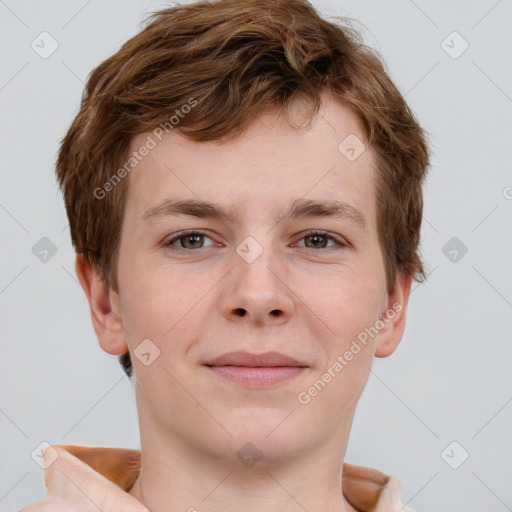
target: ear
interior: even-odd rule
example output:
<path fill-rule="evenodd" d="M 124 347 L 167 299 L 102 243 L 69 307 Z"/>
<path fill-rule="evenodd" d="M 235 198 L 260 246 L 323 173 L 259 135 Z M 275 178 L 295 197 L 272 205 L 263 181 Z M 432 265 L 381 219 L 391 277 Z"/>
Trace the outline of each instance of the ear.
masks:
<path fill-rule="evenodd" d="M 406 312 L 412 281 L 412 276 L 407 276 L 399 272 L 397 277 L 395 289 L 391 293 L 387 293 L 387 299 L 382 310 L 381 320 L 384 324 L 377 337 L 375 357 L 387 357 L 393 353 L 401 341 L 405 327 Z"/>
<path fill-rule="evenodd" d="M 107 287 L 94 267 L 91 262 L 80 253 L 76 255 L 75 267 L 76 273 L 89 302 L 90 309 L 93 326 L 99 341 L 100 345 L 105 352 L 115 355 L 119 355 L 128 352 L 119 304 L 119 295 L 114 291 Z"/>

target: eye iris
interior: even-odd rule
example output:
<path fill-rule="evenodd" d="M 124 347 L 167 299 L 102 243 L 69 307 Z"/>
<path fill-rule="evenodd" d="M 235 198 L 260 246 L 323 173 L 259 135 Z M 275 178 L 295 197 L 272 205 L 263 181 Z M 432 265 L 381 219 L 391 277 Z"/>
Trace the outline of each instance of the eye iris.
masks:
<path fill-rule="evenodd" d="M 187 244 L 190 240 L 194 240 L 194 238 L 196 243 L 198 240 L 202 241 L 202 236 L 204 235 L 198 234 L 189 234 L 191 235 L 186 235 L 181 238 L 181 243 L 182 247 L 187 248 L 191 248 L 190 246 L 187 246 Z M 193 248 L 198 247 L 194 245 L 193 241 L 192 244 Z M 202 245 L 201 243 L 200 248 Z M 185 242 L 185 243 L 182 242 L 186 241 Z"/>
<path fill-rule="evenodd" d="M 186 234 L 179 237 L 180 244 L 182 248 L 199 248 L 203 246 L 203 239 L 204 235 L 199 233 L 193 233 L 189 234 Z M 325 248 L 327 244 L 329 239 L 326 235 L 318 234 L 311 234 L 304 237 L 307 247 L 321 248 Z M 313 245 L 309 245 L 308 241 L 309 242 Z"/>
<path fill-rule="evenodd" d="M 305 237 L 305 240 L 315 240 L 313 247 L 325 247 L 325 246 L 327 242 L 327 238 L 326 237 L 322 235 L 315 234 L 313 235 L 309 235 Z M 319 238 L 324 240 L 324 243 L 320 242 L 320 246 L 317 242 Z M 307 246 L 307 241 L 306 244 Z"/>

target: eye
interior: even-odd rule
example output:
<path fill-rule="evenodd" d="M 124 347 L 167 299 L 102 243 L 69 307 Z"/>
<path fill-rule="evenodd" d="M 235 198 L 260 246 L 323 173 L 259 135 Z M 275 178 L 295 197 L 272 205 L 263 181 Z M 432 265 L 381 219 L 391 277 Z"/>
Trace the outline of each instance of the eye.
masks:
<path fill-rule="evenodd" d="M 204 231 L 196 230 L 192 230 L 180 233 L 168 240 L 165 244 L 165 246 L 174 246 L 177 241 L 178 245 L 173 248 L 179 251 L 188 251 L 205 247 L 204 242 L 204 237 L 211 239 L 210 237 L 207 237 Z"/>
<path fill-rule="evenodd" d="M 189 230 L 177 234 L 165 242 L 165 246 L 179 252 L 189 252 L 195 250 L 204 248 L 215 244 L 211 238 L 207 236 L 205 231 L 201 230 Z M 310 249 L 329 249 L 336 246 L 345 247 L 349 245 L 342 237 L 330 234 L 324 231 L 318 230 L 312 230 L 303 234 L 300 240 L 305 240 L 305 245 L 301 246 Z M 212 243 L 205 245 L 204 242 L 205 238 L 211 240 Z M 330 246 L 327 245 L 329 241 L 334 243 Z"/>
<path fill-rule="evenodd" d="M 302 235 L 301 239 L 306 241 L 305 248 L 321 249 L 330 248 L 325 245 L 330 241 L 334 242 L 334 245 L 337 245 L 341 247 L 348 246 L 348 243 L 342 238 L 336 235 L 332 235 L 324 231 L 318 230 L 312 230 Z"/>

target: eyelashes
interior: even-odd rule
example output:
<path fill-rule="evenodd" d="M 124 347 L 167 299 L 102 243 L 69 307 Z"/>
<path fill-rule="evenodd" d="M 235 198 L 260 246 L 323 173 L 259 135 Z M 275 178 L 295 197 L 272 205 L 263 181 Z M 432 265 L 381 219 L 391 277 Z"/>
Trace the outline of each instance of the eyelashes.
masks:
<path fill-rule="evenodd" d="M 331 234 L 325 231 L 319 230 L 311 230 L 302 234 L 299 240 L 304 240 L 302 239 L 317 237 L 324 238 L 328 241 L 332 241 L 340 247 L 345 247 L 349 245 L 343 238 L 338 235 Z M 329 249 L 334 247 L 307 247 L 306 248 L 315 250 L 320 249 Z"/>
<path fill-rule="evenodd" d="M 183 247 L 183 245 L 175 245 L 176 242 L 185 241 L 185 245 L 189 243 L 192 246 L 207 238 L 213 241 L 207 234 L 205 230 L 188 230 L 179 233 L 166 241 L 164 245 L 171 250 L 181 253 L 187 253 L 196 252 L 201 249 L 215 245 L 215 242 L 208 245 L 201 245 L 198 247 Z M 318 246 L 307 247 L 301 246 L 307 249 L 310 249 L 316 252 L 323 250 L 328 250 L 338 248 L 342 248 L 350 246 L 345 239 L 338 235 L 335 235 L 322 230 L 309 230 L 309 231 L 302 233 L 298 240 L 310 239 L 311 240 L 321 238 L 325 239 L 327 242 L 331 241 L 335 243 L 335 246 L 326 247 Z"/>
<path fill-rule="evenodd" d="M 173 247 L 175 242 L 184 239 L 194 237 L 204 237 L 211 238 L 207 236 L 205 231 L 199 230 L 190 230 L 182 232 L 168 240 L 165 244 L 168 247 Z M 193 250 L 198 250 L 196 249 L 189 249 L 181 247 L 181 248 L 174 247 L 174 248 L 185 252 L 189 252 Z"/>

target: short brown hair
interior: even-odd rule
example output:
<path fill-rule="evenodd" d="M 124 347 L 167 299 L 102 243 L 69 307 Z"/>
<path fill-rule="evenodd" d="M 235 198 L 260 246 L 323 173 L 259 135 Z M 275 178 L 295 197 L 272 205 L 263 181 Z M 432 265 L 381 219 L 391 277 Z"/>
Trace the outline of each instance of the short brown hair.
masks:
<path fill-rule="evenodd" d="M 426 279 L 419 248 L 423 204 L 422 185 L 430 164 L 427 136 L 389 76 L 377 52 L 365 44 L 349 18 L 336 17 L 337 23 L 323 19 L 307 0 L 221 0 L 173 7 L 151 14 L 144 28 L 90 73 L 82 98 L 80 110 L 62 141 L 56 167 L 57 180 L 63 191 L 73 245 L 77 253 L 82 253 L 96 268 L 107 285 L 118 291 L 117 266 L 119 243 L 128 182 L 123 177 L 130 171 L 122 164 L 130 159 L 129 148 L 132 136 L 165 126 L 195 141 L 226 141 L 238 137 L 258 115 L 271 107 L 278 107 L 290 125 L 294 126 L 288 115 L 290 104 L 297 99 L 306 99 L 308 124 L 320 109 L 322 92 L 327 92 L 356 113 L 364 130 L 367 145 L 373 149 L 377 164 L 376 191 L 379 239 L 383 253 L 388 291 L 394 290 L 398 271 L 402 272 L 421 282 Z M 119 358 L 127 374 L 131 376 L 131 362 L 128 353 Z M 179 115 L 179 123 L 169 122 L 173 114 Z M 185 111 L 183 105 L 194 105 Z"/>

